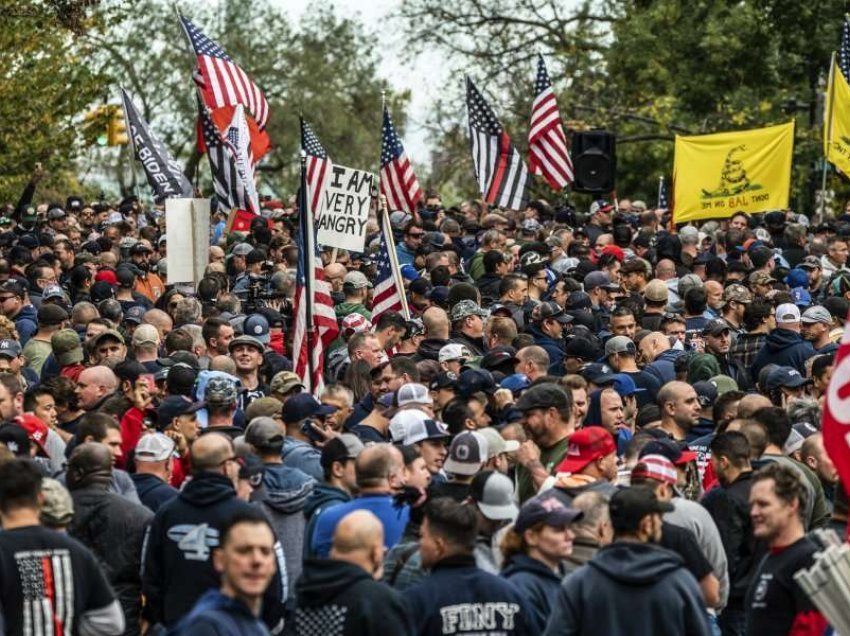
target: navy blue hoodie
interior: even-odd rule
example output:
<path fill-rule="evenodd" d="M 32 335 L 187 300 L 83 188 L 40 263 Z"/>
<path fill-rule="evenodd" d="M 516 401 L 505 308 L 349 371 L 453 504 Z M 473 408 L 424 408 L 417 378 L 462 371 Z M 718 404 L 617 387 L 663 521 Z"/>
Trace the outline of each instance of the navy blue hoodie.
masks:
<path fill-rule="evenodd" d="M 531 617 L 526 601 L 513 585 L 501 578 L 477 568 L 473 555 L 460 555 L 442 559 L 434 565 L 430 576 L 404 593 L 417 626 L 417 633 L 421 636 L 441 636 L 445 634 L 476 634 L 489 633 L 507 636 L 536 634 L 529 621 Z"/>
<path fill-rule="evenodd" d="M 558 575 L 544 563 L 525 554 L 518 554 L 511 557 L 506 567 L 501 571 L 501 576 L 508 580 L 527 600 L 529 612 L 529 624 L 534 634 L 542 633 L 551 612 L 552 605 L 560 587 L 563 576 Z"/>
<path fill-rule="evenodd" d="M 566 370 L 564 366 L 565 355 L 565 343 L 563 339 L 557 340 L 543 333 L 537 325 L 532 325 L 529 329 L 529 333 L 534 337 L 535 344 L 543 348 L 549 356 L 550 365 L 548 371 L 548 375 L 561 376 L 566 375 Z"/>
<path fill-rule="evenodd" d="M 32 304 L 23 306 L 14 319 L 16 330 L 18 331 L 20 343 L 22 347 L 26 345 L 29 340 L 38 330 L 37 310 Z"/>
<path fill-rule="evenodd" d="M 178 495 L 179 491 L 155 475 L 144 473 L 132 473 L 130 476 L 136 488 L 141 503 L 153 512 L 157 512 L 160 506 L 169 501 Z"/>
<path fill-rule="evenodd" d="M 345 503 L 351 500 L 351 495 L 343 490 L 322 482 L 316 485 L 306 502 L 304 508 L 304 513 L 307 523 L 304 534 L 304 548 L 303 553 L 304 559 L 315 555 L 311 553 L 310 548 L 317 518 L 320 513 L 326 508 L 339 504 Z"/>
<path fill-rule="evenodd" d="M 653 544 L 618 542 L 600 549 L 596 556 L 565 579 L 555 600 L 544 636 L 595 636 L 601 634 L 608 636 L 632 636 L 638 634 L 651 634 L 655 636 L 709 636 L 711 632 L 698 583 L 684 567 L 681 557 L 671 551 Z"/>
<path fill-rule="evenodd" d="M 142 590 L 147 602 L 142 615 L 152 624 L 172 625 L 188 613 L 199 598 L 209 589 L 219 587 L 219 577 L 212 564 L 211 551 L 218 546 L 220 528 L 231 518 L 238 513 L 257 514 L 254 506 L 238 498 L 232 480 L 219 473 L 205 472 L 194 476 L 183 488 L 179 495 L 159 508 L 148 530 L 142 554 Z M 282 613 L 286 595 L 285 561 L 278 556 L 278 570 L 267 591 L 264 604 L 264 617 L 268 624 L 276 625 Z M 282 551 L 277 543 L 276 554 L 280 555 Z"/>
<path fill-rule="evenodd" d="M 754 380 L 758 380 L 759 371 L 765 366 L 770 363 L 794 368 L 805 376 L 806 372 L 805 361 L 815 355 L 815 351 L 811 342 L 804 340 L 799 333 L 786 329 L 777 328 L 770 332 L 765 340 L 765 344 L 758 352 L 752 366 L 751 373 Z"/>

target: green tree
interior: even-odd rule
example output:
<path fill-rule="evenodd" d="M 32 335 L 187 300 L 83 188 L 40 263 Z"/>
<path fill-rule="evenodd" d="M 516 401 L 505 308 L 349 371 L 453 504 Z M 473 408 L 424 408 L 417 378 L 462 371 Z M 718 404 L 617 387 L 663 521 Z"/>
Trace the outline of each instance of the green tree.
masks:
<path fill-rule="evenodd" d="M 83 61 L 92 51 L 84 35 L 106 27 L 108 12 L 94 13 L 88 7 L 91 2 L 66 0 L 22 2 L 15 0 L 0 0 L 0 63 L 3 69 L 0 81 L 0 200 L 15 202 L 36 163 L 42 163 L 48 175 L 42 186 L 48 191 L 59 185 L 75 185 L 71 173 L 79 148 L 76 139 L 78 120 L 86 106 L 96 100 L 102 88 L 103 79 Z"/>

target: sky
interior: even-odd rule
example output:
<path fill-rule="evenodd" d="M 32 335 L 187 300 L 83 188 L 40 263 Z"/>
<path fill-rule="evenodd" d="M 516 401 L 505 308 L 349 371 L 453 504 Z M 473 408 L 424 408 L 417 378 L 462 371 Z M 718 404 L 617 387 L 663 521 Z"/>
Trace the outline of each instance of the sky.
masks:
<path fill-rule="evenodd" d="M 425 126 L 434 98 L 448 79 L 441 55 L 433 51 L 413 57 L 406 49 L 400 26 L 396 23 L 388 24 L 388 16 L 401 5 L 402 0 L 331 0 L 338 16 L 358 17 L 368 30 L 379 34 L 380 56 L 379 75 L 388 81 L 391 87 L 400 92 L 409 88 L 411 94 L 403 142 L 408 155 L 419 164 L 430 163 L 430 152 L 434 149 Z M 293 22 L 297 24 L 313 0 L 272 0 L 289 15 Z"/>

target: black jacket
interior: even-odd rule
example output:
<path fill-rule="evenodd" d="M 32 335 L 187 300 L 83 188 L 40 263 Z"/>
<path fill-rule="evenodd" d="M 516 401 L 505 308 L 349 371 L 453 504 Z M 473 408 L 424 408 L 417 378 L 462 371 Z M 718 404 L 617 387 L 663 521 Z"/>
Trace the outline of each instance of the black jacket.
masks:
<path fill-rule="evenodd" d="M 219 587 L 219 577 L 214 569 L 211 556 L 212 548 L 217 547 L 220 529 L 230 518 L 239 513 L 256 514 L 256 507 L 237 497 L 232 481 L 224 475 L 210 472 L 196 475 L 184 487 L 178 496 L 159 508 L 149 528 L 143 555 L 142 585 L 147 602 L 142 614 L 152 624 L 161 623 L 171 626 L 191 610 L 196 601 L 209 589 Z M 278 571 L 266 592 L 263 614 L 267 624 L 275 626 L 282 614 L 286 593 L 285 564 L 280 556 L 282 551 L 277 543 Z"/>
<path fill-rule="evenodd" d="M 448 339 L 434 338 L 426 338 L 420 342 L 420 343 L 416 353 L 413 357 L 414 361 L 427 360 L 439 361 L 439 352 L 442 347 L 449 343 Z"/>
<path fill-rule="evenodd" d="M 417 626 L 417 634 L 424 636 L 441 636 L 445 634 L 474 634 L 489 633 L 507 636 L 536 634 L 530 624 L 530 612 L 526 601 L 514 586 L 500 577 L 483 571 L 476 567 L 474 557 L 470 555 L 449 557 L 435 564 L 429 577 L 404 593 Z"/>
<path fill-rule="evenodd" d="M 529 609 L 529 623 L 534 633 L 542 633 L 551 612 L 552 604 L 558 593 L 563 576 L 556 573 L 542 562 L 523 554 L 518 554 L 512 557 L 501 573 L 503 577 L 513 584 L 527 600 Z"/>
<path fill-rule="evenodd" d="M 499 289 L 502 281 L 502 277 L 496 274 L 490 274 L 486 273 L 473 283 L 480 291 L 482 298 L 493 300 L 497 300 L 500 296 Z"/>
<path fill-rule="evenodd" d="M 144 473 L 132 473 L 130 476 L 136 488 L 139 498 L 143 505 L 155 513 L 161 505 L 169 501 L 178 495 L 179 491 L 155 475 Z"/>
<path fill-rule="evenodd" d="M 88 547 L 96 556 L 124 611 L 126 622 L 126 634 L 138 634 L 139 616 L 141 601 L 140 559 L 145 531 L 153 517 L 153 513 L 146 508 L 120 495 L 108 491 L 108 484 L 102 487 L 92 486 L 71 491 L 74 507 L 74 517 L 68 529 L 70 535 Z"/>
<path fill-rule="evenodd" d="M 463 345 L 469 348 L 472 356 L 482 356 L 487 352 L 483 338 L 473 338 L 461 332 L 453 331 L 450 336 L 449 342 Z"/>
<path fill-rule="evenodd" d="M 753 471 L 742 473 L 734 482 L 725 487 L 714 488 L 707 493 L 701 502 L 711 515 L 717 526 L 727 558 L 730 583 L 729 605 L 740 607 L 743 603 L 749 586 L 753 580 L 760 561 L 766 552 L 766 544 L 754 538 L 749 508 L 749 496 L 752 485 Z"/>
<path fill-rule="evenodd" d="M 601 549 L 593 559 L 570 575 L 564 582 L 555 601 L 544 636 L 595 636 L 602 633 L 608 636 L 630 636 L 638 634 L 651 634 L 655 636 L 708 636 L 711 632 L 700 590 L 696 580 L 684 567 L 682 560 L 677 554 L 653 544 L 617 542 Z"/>
<path fill-rule="evenodd" d="M 295 633 L 299 636 L 359 636 L 369 634 L 381 636 L 407 636 L 415 633 L 412 622 L 400 594 L 385 584 L 375 581 L 371 575 L 360 567 L 346 562 L 327 559 L 309 559 L 304 562 L 303 572 L 296 585 Z"/>
<path fill-rule="evenodd" d="M 815 355 L 815 351 L 811 342 L 804 340 L 800 334 L 794 331 L 776 328 L 769 333 L 761 350 L 757 353 L 751 369 L 751 374 L 754 380 L 758 379 L 759 371 L 770 362 L 782 366 L 790 366 L 805 376 L 806 372 L 805 365 L 806 360 Z"/>

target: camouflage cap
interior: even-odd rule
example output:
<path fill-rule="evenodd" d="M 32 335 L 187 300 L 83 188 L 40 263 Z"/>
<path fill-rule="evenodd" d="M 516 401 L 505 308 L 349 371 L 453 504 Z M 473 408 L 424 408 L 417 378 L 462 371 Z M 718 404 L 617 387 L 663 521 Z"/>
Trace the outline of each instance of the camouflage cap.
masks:
<path fill-rule="evenodd" d="M 207 382 L 204 393 L 204 401 L 209 404 L 231 404 L 237 402 L 237 392 L 236 385 L 233 381 L 226 378 L 218 377 L 214 377 Z"/>
<path fill-rule="evenodd" d="M 452 307 L 450 319 L 452 323 L 471 316 L 479 316 L 483 318 L 489 316 L 489 312 L 481 308 L 478 304 L 471 300 L 466 299 L 460 301 Z"/>
<path fill-rule="evenodd" d="M 730 285 L 725 289 L 723 298 L 725 303 L 732 301 L 744 304 L 748 304 L 752 302 L 752 292 L 743 285 L 735 283 Z"/>
<path fill-rule="evenodd" d="M 304 386 L 299 376 L 295 373 L 291 371 L 282 371 L 273 376 L 270 386 L 271 394 L 285 394 L 297 387 L 299 387 L 303 390 Z"/>
<path fill-rule="evenodd" d="M 748 281 L 750 285 L 772 285 L 775 281 L 770 275 L 769 273 L 762 271 L 757 271 L 750 274 Z"/>

